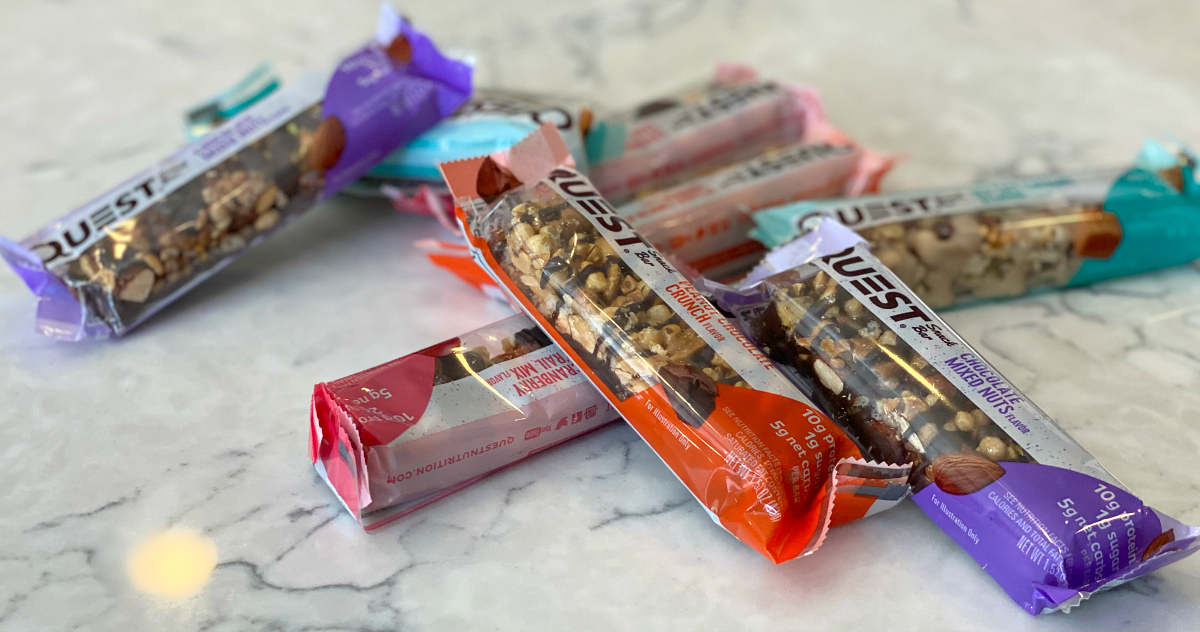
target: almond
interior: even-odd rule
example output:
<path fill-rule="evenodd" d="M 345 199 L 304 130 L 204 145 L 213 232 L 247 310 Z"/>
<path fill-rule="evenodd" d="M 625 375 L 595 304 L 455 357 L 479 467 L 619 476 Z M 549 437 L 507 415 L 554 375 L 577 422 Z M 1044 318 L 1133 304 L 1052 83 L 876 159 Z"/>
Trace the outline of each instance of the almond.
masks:
<path fill-rule="evenodd" d="M 404 35 L 397 35 L 385 49 L 387 56 L 395 63 L 402 66 L 406 65 L 411 61 L 412 55 L 412 51 L 410 43 Z"/>
<path fill-rule="evenodd" d="M 979 491 L 1001 478 L 1005 473 L 1004 467 L 978 454 L 966 453 L 952 453 L 938 456 L 930 466 L 931 478 L 938 488 L 947 493 L 954 495 L 968 495 Z"/>
<path fill-rule="evenodd" d="M 323 120 L 318 126 L 315 131 L 306 156 L 309 167 L 322 172 L 334 166 L 340 158 L 345 146 L 345 129 L 337 118 L 332 116 Z"/>
<path fill-rule="evenodd" d="M 1162 533 L 1153 540 L 1147 546 L 1141 557 L 1141 561 L 1145 561 L 1152 557 L 1165 545 L 1175 540 L 1173 529 L 1169 529 Z"/>
<path fill-rule="evenodd" d="M 278 197 L 281 193 L 276 185 L 273 184 L 269 186 L 260 194 L 255 202 L 255 215 L 261 215 L 276 205 Z"/>
<path fill-rule="evenodd" d="M 147 267 L 140 267 L 137 271 L 127 277 L 118 294 L 120 300 L 137 303 L 145 303 L 154 285 L 156 278 L 154 271 Z"/>
<path fill-rule="evenodd" d="M 1102 260 L 1111 258 L 1119 244 L 1123 234 L 1122 228 L 1119 220 L 1115 214 L 1106 211 L 1094 210 L 1083 214 L 1083 220 L 1075 225 L 1075 250 L 1077 255 L 1085 258 L 1098 259 Z"/>

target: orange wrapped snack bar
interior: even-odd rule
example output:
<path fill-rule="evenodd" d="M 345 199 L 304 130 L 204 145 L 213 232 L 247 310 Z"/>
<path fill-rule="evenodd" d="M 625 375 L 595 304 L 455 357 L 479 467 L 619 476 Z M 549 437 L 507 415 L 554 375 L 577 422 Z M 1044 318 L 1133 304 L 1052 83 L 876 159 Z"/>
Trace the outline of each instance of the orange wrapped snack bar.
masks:
<path fill-rule="evenodd" d="M 859 448 L 822 413 L 652 246 L 641 238 L 574 166 L 565 145 L 552 126 L 544 126 L 507 152 L 441 165 L 475 258 L 580 368 L 726 530 L 777 563 L 815 551 L 830 525 L 887 507 L 903 497 L 907 467 L 866 463 Z"/>

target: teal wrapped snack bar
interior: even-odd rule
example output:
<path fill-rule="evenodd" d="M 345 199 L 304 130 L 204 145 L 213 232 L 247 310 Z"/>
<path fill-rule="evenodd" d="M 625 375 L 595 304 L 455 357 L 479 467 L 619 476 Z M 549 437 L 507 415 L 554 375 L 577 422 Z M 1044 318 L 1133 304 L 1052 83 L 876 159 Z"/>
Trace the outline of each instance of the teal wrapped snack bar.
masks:
<path fill-rule="evenodd" d="M 1189 152 L 1150 139 L 1131 168 L 1078 175 L 1059 175 L 989 182 L 959 187 L 786 205 L 757 212 L 752 237 L 774 248 L 800 235 L 813 217 L 833 217 L 863 236 L 871 246 L 872 252 L 934 308 L 987 299 L 1013 297 L 1038 290 L 1072 287 L 1181 264 L 1200 258 L 1200 187 L 1195 176 L 1195 157 Z"/>

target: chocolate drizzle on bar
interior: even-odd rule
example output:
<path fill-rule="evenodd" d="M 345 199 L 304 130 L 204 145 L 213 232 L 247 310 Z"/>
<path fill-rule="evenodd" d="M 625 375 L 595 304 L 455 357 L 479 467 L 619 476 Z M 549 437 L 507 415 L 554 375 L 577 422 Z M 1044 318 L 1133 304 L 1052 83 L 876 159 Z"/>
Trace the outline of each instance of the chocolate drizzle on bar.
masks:
<path fill-rule="evenodd" d="M 876 460 L 914 465 L 911 483 L 919 490 L 931 481 L 927 468 L 941 454 L 972 453 L 994 461 L 1036 462 L 963 393 L 891 329 L 823 271 L 803 279 L 797 270 L 767 279 L 773 291 L 769 307 L 758 322 L 757 341 L 773 360 L 796 371 L 812 388 L 812 398 Z"/>

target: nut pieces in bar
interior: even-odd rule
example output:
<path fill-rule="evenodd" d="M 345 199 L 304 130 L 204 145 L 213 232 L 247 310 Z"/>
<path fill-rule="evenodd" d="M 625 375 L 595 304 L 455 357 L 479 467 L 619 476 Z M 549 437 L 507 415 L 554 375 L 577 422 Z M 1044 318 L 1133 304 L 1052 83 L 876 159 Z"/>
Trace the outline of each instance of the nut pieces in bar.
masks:
<path fill-rule="evenodd" d="M 530 199 L 513 208 L 507 237 L 493 245 L 493 254 L 536 307 L 577 350 L 595 360 L 589 363 L 610 389 L 623 400 L 652 385 L 650 374 L 659 375 L 665 370 L 671 375 L 671 382 L 687 387 L 682 391 L 674 389 L 676 410 L 693 425 L 699 425 L 707 415 L 697 418 L 699 411 L 711 411 L 716 386 L 705 387 L 713 381 L 746 387 L 746 383 L 625 263 L 591 223 L 560 196 L 549 196 L 545 202 Z M 700 398 L 690 402 L 688 394 Z"/>
<path fill-rule="evenodd" d="M 322 170 L 311 167 L 310 157 L 320 119 L 320 107 L 315 105 L 194 180 L 163 197 L 131 219 L 109 228 L 106 234 L 83 251 L 60 272 L 60 279 L 86 303 L 88 309 L 118 335 L 200 276 L 220 265 L 288 218 L 308 210 L 318 196 L 323 183 Z"/>
<path fill-rule="evenodd" d="M 1099 204 L 1065 205 L 1059 208 L 1031 209 L 1020 207 L 910 221 L 865 228 L 859 232 L 873 247 L 873 252 L 928 304 L 936 308 L 966 301 L 1017 296 L 1036 289 L 1064 287 L 1076 276 L 1085 258 L 1106 259 L 1112 255 L 1121 238 L 1121 225 L 1112 214 L 1104 212 Z"/>

